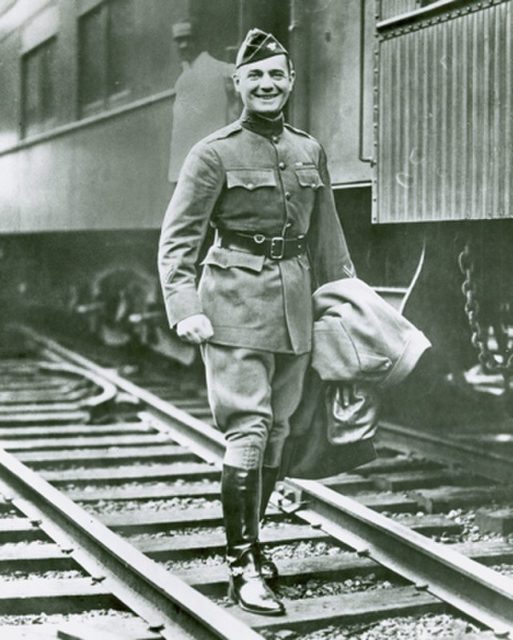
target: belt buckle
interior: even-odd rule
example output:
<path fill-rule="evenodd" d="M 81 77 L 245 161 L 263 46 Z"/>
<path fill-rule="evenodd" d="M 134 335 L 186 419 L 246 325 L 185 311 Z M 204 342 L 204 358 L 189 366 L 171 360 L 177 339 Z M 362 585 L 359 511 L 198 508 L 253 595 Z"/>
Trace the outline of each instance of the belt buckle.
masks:
<path fill-rule="evenodd" d="M 270 258 L 278 260 L 284 258 L 285 248 L 285 239 L 282 237 L 276 236 L 271 238 L 270 253 Z M 275 248 L 278 247 L 278 249 Z"/>

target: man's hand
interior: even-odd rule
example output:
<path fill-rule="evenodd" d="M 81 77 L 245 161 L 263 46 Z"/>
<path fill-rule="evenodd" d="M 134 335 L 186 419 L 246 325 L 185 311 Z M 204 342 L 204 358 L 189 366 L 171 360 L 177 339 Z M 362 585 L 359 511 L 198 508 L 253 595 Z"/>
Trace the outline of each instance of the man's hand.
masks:
<path fill-rule="evenodd" d="M 214 333 L 211 323 L 207 316 L 203 314 L 197 314 L 188 317 L 178 323 L 176 328 L 178 336 L 183 340 L 193 344 L 200 344 L 206 341 L 212 337 Z"/>

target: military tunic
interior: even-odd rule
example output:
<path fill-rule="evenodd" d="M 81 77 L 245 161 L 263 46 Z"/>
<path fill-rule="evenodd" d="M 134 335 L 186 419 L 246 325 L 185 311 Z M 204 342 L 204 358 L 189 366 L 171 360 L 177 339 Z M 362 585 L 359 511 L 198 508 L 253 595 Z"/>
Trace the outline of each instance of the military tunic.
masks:
<path fill-rule="evenodd" d="M 159 266 L 168 318 L 171 326 L 194 314 L 205 313 L 212 323 L 214 331 L 210 343 L 282 353 L 304 354 L 310 351 L 313 320 L 311 302 L 312 286 L 355 274 L 334 204 L 324 150 L 314 138 L 278 120 L 270 122 L 255 115 L 243 114 L 241 119 L 219 130 L 196 144 L 186 159 L 163 223 L 159 253 Z M 197 284 L 197 258 L 209 223 L 217 229 L 292 238 L 307 234 L 308 253 L 284 260 L 276 260 L 263 256 L 213 245 L 205 258 L 201 283 Z"/>

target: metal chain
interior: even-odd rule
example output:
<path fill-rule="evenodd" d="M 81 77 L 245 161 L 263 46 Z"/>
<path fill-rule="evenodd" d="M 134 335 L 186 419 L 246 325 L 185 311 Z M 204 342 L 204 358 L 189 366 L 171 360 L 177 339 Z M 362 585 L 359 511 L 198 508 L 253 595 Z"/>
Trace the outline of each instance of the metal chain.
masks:
<path fill-rule="evenodd" d="M 463 283 L 461 289 L 466 301 L 464 307 L 470 328 L 471 332 L 471 343 L 477 351 L 479 361 L 485 370 L 494 373 L 499 373 L 505 376 L 506 379 L 513 375 L 513 350 L 505 348 L 502 354 L 502 361 L 498 360 L 488 347 L 479 319 L 479 304 L 477 300 L 476 287 L 473 276 L 474 270 L 474 266 L 469 243 L 466 243 L 464 249 L 459 255 L 458 260 L 460 269 L 465 278 Z"/>

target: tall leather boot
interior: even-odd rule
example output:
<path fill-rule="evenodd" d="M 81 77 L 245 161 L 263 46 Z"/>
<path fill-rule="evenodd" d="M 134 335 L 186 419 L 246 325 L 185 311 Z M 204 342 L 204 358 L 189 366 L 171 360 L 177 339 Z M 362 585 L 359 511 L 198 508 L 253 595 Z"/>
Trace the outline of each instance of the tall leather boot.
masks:
<path fill-rule="evenodd" d="M 279 471 L 279 467 L 272 467 L 262 466 L 262 485 L 260 505 L 260 521 L 264 520 L 266 510 L 278 476 Z M 260 561 L 260 565 L 262 576 L 266 579 L 274 579 L 278 577 L 278 570 L 274 562 L 267 558 L 263 552 L 259 549 Z"/>
<path fill-rule="evenodd" d="M 258 533 L 261 492 L 260 469 L 247 470 L 224 465 L 221 484 L 221 494 L 227 541 L 227 559 L 230 571 L 229 597 L 243 609 L 250 612 L 267 615 L 282 615 L 285 611 L 283 605 L 267 585 L 260 571 Z"/>
<path fill-rule="evenodd" d="M 260 506 L 260 520 L 263 520 L 266 512 L 267 507 L 278 477 L 279 467 L 272 467 L 262 466 L 262 484 Z"/>

